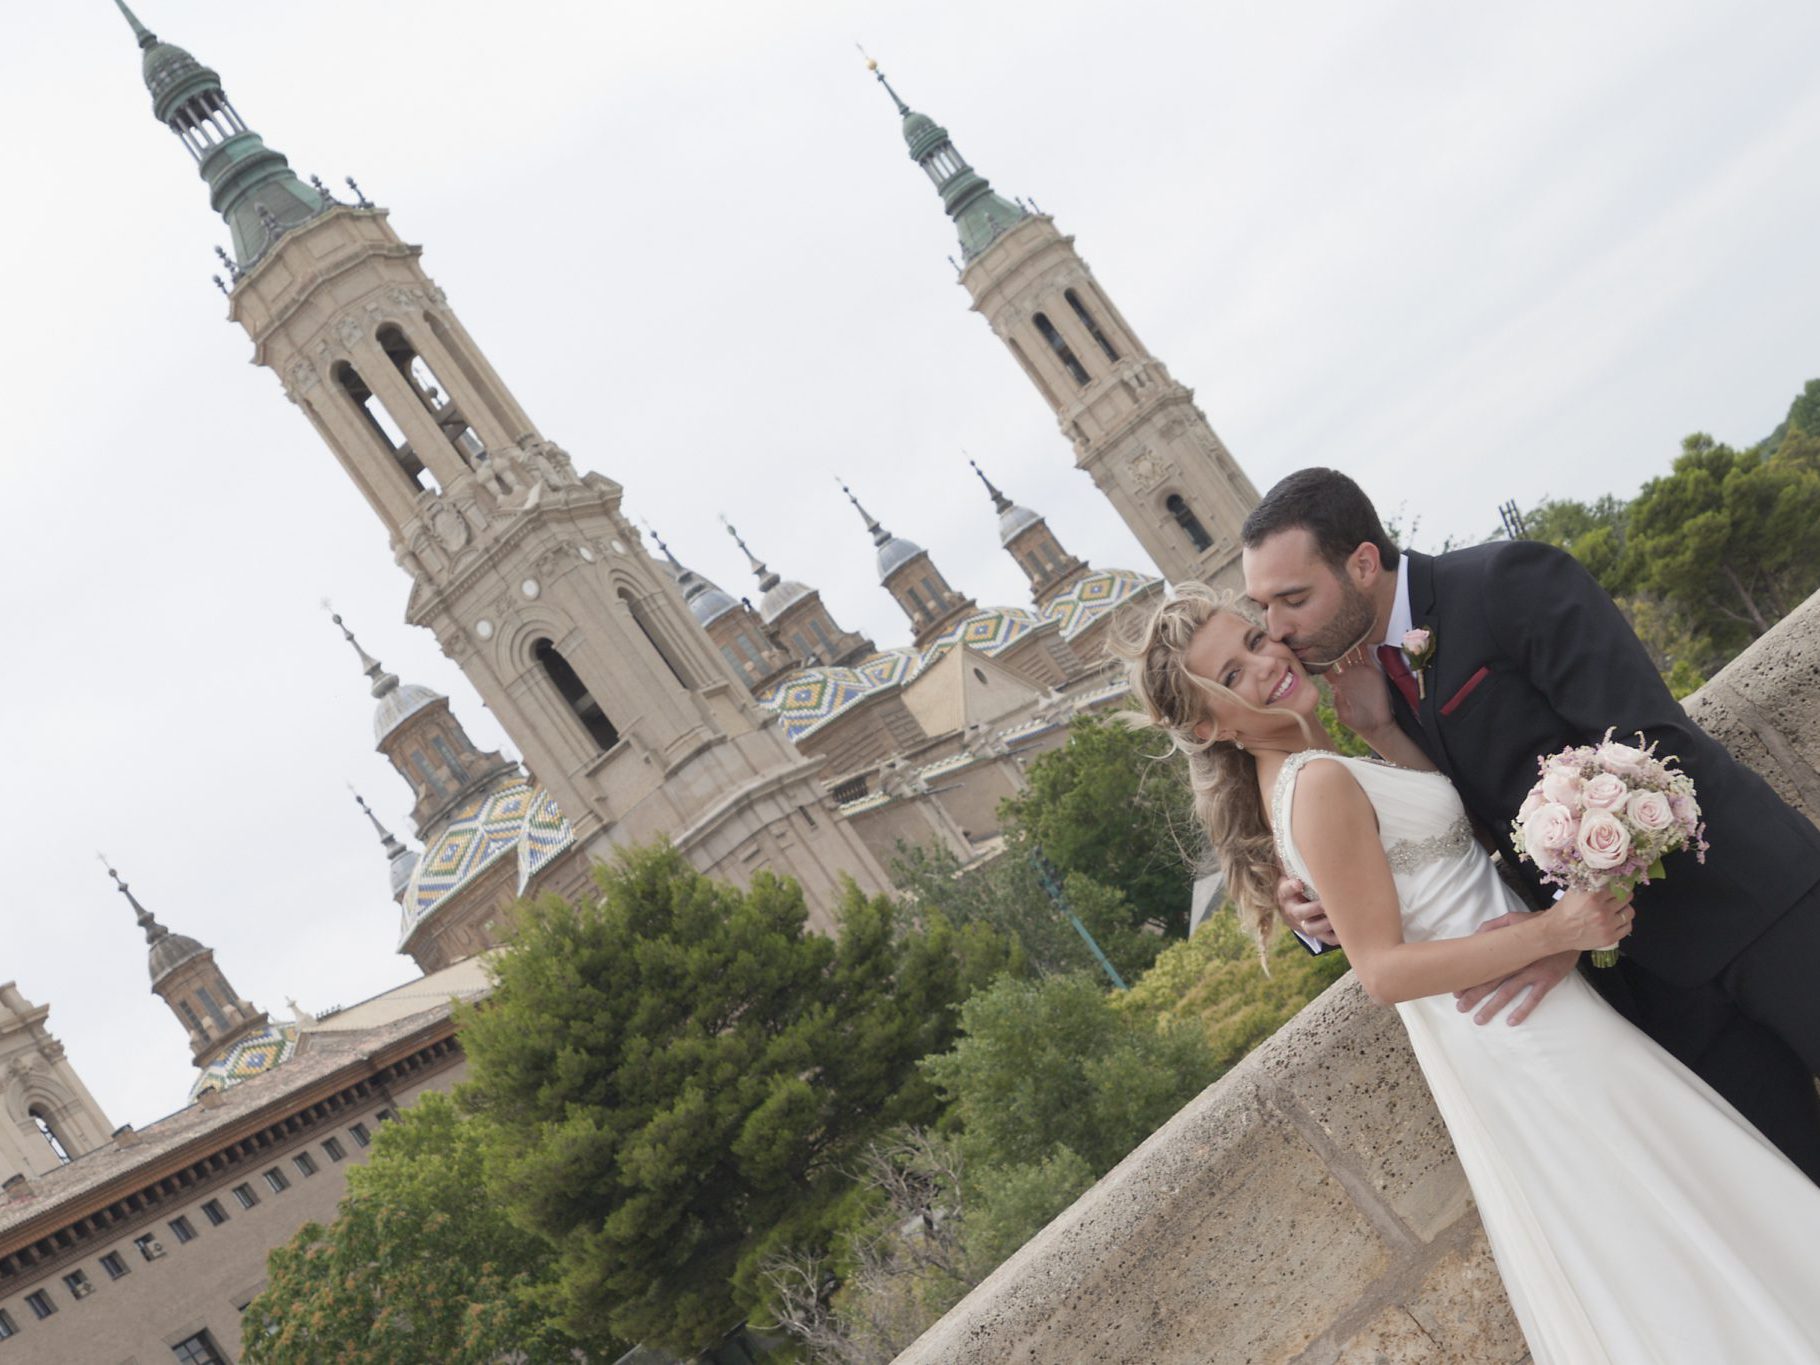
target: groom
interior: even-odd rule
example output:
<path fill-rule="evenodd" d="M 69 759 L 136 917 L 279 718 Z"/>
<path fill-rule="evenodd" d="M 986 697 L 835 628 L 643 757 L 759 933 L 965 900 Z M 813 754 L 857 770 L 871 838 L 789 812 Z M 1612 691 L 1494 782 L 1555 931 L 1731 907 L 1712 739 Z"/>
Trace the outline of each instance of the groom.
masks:
<path fill-rule="evenodd" d="M 1707 822 L 1708 858 L 1670 854 L 1667 876 L 1637 890 L 1635 929 L 1616 968 L 1589 971 L 1591 980 L 1620 1011 L 1722 1094 L 1820 1184 L 1820 831 L 1688 719 L 1611 598 L 1568 553 L 1534 541 L 1496 542 L 1434 556 L 1397 550 L 1364 492 L 1342 472 L 1312 467 L 1285 477 L 1253 510 L 1243 528 L 1245 590 L 1264 613 L 1270 637 L 1289 645 L 1311 672 L 1323 672 L 1359 645 L 1392 684 L 1388 689 L 1355 661 L 1329 673 L 1339 712 L 1381 756 L 1393 757 L 1412 742 L 1452 781 L 1472 818 L 1544 906 L 1549 894 L 1532 865 L 1515 859 L 1510 824 L 1537 776 L 1537 757 L 1601 739 L 1609 727 L 1623 740 L 1640 731 L 1692 777 Z M 1460 994 L 1462 1011 L 1482 1004 L 1480 1024 L 1523 995 L 1506 1021 L 1516 1025 L 1577 963 L 1573 953 L 1543 959 L 1509 978 Z M 1287 878 L 1279 889 L 1279 909 L 1313 950 L 1337 943 L 1316 899 Z M 1401 646 L 1411 629 L 1429 632 L 1413 670 Z"/>

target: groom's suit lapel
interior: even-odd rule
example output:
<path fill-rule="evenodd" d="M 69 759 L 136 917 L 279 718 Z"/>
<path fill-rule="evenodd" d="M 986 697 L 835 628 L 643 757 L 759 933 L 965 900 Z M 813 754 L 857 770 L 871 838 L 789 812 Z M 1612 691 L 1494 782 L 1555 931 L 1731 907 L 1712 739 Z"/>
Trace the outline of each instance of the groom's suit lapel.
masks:
<path fill-rule="evenodd" d="M 1412 628 L 1431 630 L 1436 646 L 1436 656 L 1448 646 L 1444 634 L 1436 629 L 1437 605 L 1433 557 L 1406 550 L 1403 554 L 1403 572 L 1407 574 Z M 1425 678 L 1424 695 L 1413 709 L 1402 703 L 1415 721 L 1410 736 L 1435 758 L 1446 750 L 1440 738 L 1438 707 L 1440 703 L 1437 666 L 1431 661 Z"/>

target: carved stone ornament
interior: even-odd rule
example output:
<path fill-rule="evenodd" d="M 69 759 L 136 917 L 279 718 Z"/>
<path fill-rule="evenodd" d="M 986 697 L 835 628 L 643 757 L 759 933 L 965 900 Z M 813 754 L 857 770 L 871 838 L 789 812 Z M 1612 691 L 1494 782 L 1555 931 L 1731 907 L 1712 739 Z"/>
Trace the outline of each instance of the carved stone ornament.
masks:
<path fill-rule="evenodd" d="M 467 544 L 471 535 L 467 522 L 448 507 L 439 505 L 430 513 L 430 526 L 439 541 L 451 551 L 459 550 Z"/>
<path fill-rule="evenodd" d="M 307 357 L 297 357 L 292 363 L 289 369 L 290 386 L 296 393 L 307 394 L 320 384 L 320 376 L 316 368 Z"/>
<path fill-rule="evenodd" d="M 363 341 L 364 333 L 362 322 L 358 317 L 350 313 L 340 316 L 334 324 L 337 337 L 344 348 L 351 351 Z"/>
<path fill-rule="evenodd" d="M 1141 494 L 1149 492 L 1158 486 L 1175 471 L 1172 463 L 1159 457 L 1146 448 L 1141 448 L 1128 461 L 1127 468 L 1133 490 Z"/>

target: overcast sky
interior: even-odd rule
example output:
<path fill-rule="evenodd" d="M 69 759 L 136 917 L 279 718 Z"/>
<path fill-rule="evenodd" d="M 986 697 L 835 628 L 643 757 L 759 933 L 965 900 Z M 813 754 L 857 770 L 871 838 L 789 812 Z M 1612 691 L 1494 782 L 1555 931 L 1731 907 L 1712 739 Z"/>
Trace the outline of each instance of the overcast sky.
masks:
<path fill-rule="evenodd" d="M 1082 473 L 1044 405 L 953 280 L 954 234 L 852 45 L 860 40 L 997 188 L 1053 212 L 1147 345 L 1187 384 L 1259 488 L 1309 462 L 1345 466 L 1424 543 L 1491 530 L 1499 501 L 1635 492 L 1696 428 L 1740 444 L 1765 436 L 1819 362 L 1813 239 L 1820 216 L 1820 10 L 1812 4 L 1045 4 L 641 4 L 143 0 L 144 22 L 217 69 L 241 114 L 304 175 L 354 176 L 384 206 L 544 434 L 618 481 L 685 561 L 740 594 L 755 586 L 715 518 L 725 511 L 776 569 L 819 586 L 841 623 L 900 644 L 907 627 L 874 578 L 869 541 L 833 483 L 842 474 L 891 530 L 930 547 L 949 578 L 984 603 L 1028 601 L 962 449 L 1096 565 L 1150 566 Z M 107 0 L 68 0 L 9 12 L 0 72 L 7 199 L 0 267 L 11 627 L 0 678 L 9 890 L 0 917 L 0 975 L 39 1002 L 112 1121 L 144 1123 L 180 1105 L 192 1075 L 182 1029 L 147 988 L 144 945 L 94 857 L 104 848 L 166 924 L 211 944 L 239 992 L 273 1012 L 354 1002 L 409 977 L 378 846 L 344 787 L 351 780 L 405 836 L 408 788 L 373 750 L 364 679 L 319 605 L 330 597 L 389 668 L 445 692 L 482 745 L 512 748 L 431 638 L 400 623 L 406 587 L 377 520 L 225 316 L 210 247 L 228 239 L 186 152 L 151 116 L 131 35 Z"/>

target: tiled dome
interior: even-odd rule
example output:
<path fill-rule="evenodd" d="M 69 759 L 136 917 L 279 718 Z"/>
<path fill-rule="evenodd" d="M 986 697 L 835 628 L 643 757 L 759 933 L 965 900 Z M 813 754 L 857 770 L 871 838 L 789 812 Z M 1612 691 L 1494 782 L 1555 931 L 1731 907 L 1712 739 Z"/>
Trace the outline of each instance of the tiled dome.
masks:
<path fill-rule="evenodd" d="M 202 1068 L 190 1090 L 192 1101 L 206 1088 L 225 1090 L 241 1081 L 264 1073 L 288 1060 L 296 1050 L 298 1030 L 295 1024 L 270 1024 L 237 1043 L 224 1055 Z"/>
<path fill-rule="evenodd" d="M 1013 503 L 999 515 L 999 532 L 1002 546 L 1008 546 L 1016 536 L 1041 520 L 1040 516 L 1032 509 Z"/>
<path fill-rule="evenodd" d="M 878 547 L 877 557 L 878 571 L 881 583 L 900 567 L 924 551 L 922 547 L 900 537 L 892 536 Z"/>
<path fill-rule="evenodd" d="M 1096 621 L 1127 601 L 1160 585 L 1161 580 L 1120 569 L 1108 569 L 1089 573 L 1053 600 L 1045 610 L 1045 618 L 1060 622 L 1063 640 L 1073 640 Z"/>
<path fill-rule="evenodd" d="M 193 938 L 181 934 L 165 933 L 152 944 L 148 954 L 148 967 L 151 980 L 154 986 L 172 971 L 185 962 L 206 951 L 203 945 Z"/>
<path fill-rule="evenodd" d="M 402 898 L 401 942 L 476 876 L 510 853 L 517 857 L 516 891 L 523 892 L 533 877 L 574 842 L 573 830 L 549 793 L 516 778 L 510 780 L 462 804 L 429 843 L 410 876 Z"/>
<path fill-rule="evenodd" d="M 759 614 L 765 625 L 773 624 L 791 605 L 809 595 L 811 591 L 806 585 L 791 580 L 783 580 L 763 593 L 759 605 Z"/>

